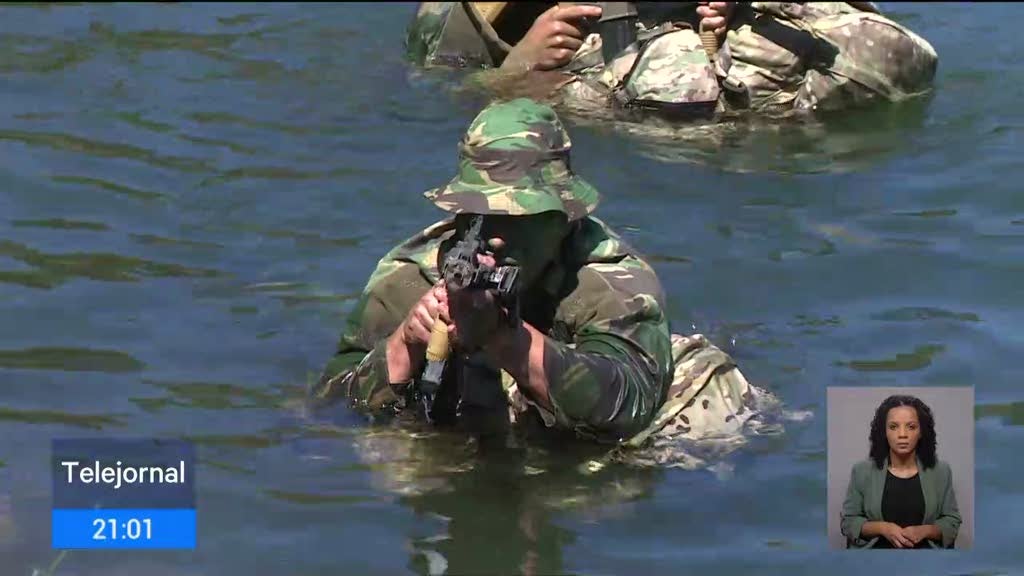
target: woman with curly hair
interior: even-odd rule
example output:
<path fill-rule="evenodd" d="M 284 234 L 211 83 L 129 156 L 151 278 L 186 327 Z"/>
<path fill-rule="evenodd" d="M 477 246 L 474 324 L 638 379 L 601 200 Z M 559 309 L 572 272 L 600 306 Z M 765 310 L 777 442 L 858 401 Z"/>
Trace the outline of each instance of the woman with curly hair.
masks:
<path fill-rule="evenodd" d="M 954 492 L 951 471 L 947 463 L 937 458 L 935 424 L 931 409 L 923 402 L 914 396 L 894 395 L 885 399 L 877 409 L 870 426 L 870 457 L 852 468 L 851 478 L 841 514 L 841 530 L 847 539 L 848 547 L 906 549 L 952 548 L 961 523 Z"/>

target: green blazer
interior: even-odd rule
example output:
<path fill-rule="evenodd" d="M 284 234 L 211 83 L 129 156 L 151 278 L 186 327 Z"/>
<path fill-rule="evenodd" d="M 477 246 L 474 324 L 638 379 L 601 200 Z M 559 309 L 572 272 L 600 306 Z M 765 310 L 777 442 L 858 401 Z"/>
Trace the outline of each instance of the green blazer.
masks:
<path fill-rule="evenodd" d="M 871 459 L 854 464 L 841 515 L 841 530 L 851 548 L 872 548 L 881 536 L 876 536 L 869 539 L 861 538 L 861 529 L 866 521 L 883 521 L 881 506 L 888 467 L 888 458 L 880 470 Z M 938 460 L 933 468 L 925 469 L 918 458 L 918 468 L 925 504 L 924 525 L 934 524 L 939 526 L 942 533 L 942 547 L 951 548 L 955 541 L 961 522 L 954 491 L 951 470 L 947 463 Z M 929 540 L 933 548 L 939 547 Z"/>

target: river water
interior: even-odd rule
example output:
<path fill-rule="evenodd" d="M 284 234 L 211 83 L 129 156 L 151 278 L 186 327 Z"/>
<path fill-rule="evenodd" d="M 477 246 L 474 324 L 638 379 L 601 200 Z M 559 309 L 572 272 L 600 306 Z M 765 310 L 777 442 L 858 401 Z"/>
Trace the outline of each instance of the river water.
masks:
<path fill-rule="evenodd" d="M 1004 574 L 1024 572 L 1024 464 L 1016 457 L 1024 439 L 1020 354 L 1024 341 L 1024 195 L 1020 194 L 1024 83 L 1018 6 L 1010 4 L 882 4 L 885 10 L 930 40 L 940 55 L 936 94 L 928 102 L 851 114 L 816 125 L 759 127 L 653 144 L 608 126 L 570 122 L 576 170 L 605 193 L 599 214 L 652 259 L 669 296 L 671 321 L 677 332 L 702 331 L 734 356 L 750 380 L 781 398 L 790 414 L 783 434 L 759 439 L 698 469 L 611 467 L 587 473 L 586 454 L 539 447 L 527 456 L 482 457 L 458 437 L 415 438 L 372 427 L 341 409 L 330 422 L 310 421 L 295 408 L 303 390 L 330 355 L 344 319 L 376 261 L 389 247 L 442 215 L 419 195 L 452 177 L 458 137 L 481 106 L 480 98 L 446 90 L 447 75 L 418 73 L 403 63 L 402 42 L 413 4 L 154 4 L 136 5 L 3 5 L 0 31 L 0 574 L 25 575 L 52 567 L 54 574 L 572 574 L 697 573 L 855 574 L 906 567 L 895 555 L 834 553 L 827 548 L 825 400 L 827 386 L 975 386 L 977 462 L 974 549 L 915 557 L 916 574 Z M 50 439 L 83 436 L 185 437 L 198 446 L 199 547 L 193 551 L 73 551 L 61 557 L 50 546 Z"/>

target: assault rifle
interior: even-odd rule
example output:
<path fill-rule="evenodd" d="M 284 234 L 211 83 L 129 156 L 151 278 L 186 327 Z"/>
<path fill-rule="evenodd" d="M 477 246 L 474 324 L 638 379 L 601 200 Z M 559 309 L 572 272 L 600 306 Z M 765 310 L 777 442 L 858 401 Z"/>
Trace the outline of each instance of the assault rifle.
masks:
<path fill-rule="evenodd" d="M 481 264 L 478 260 L 477 255 L 494 255 L 488 249 L 486 241 L 479 236 L 484 216 L 476 215 L 465 235 L 446 255 L 441 272 L 448 294 L 461 290 L 494 290 L 499 303 L 509 311 L 507 318 L 511 321 L 518 321 L 518 283 L 520 268 L 511 261 L 505 265 L 489 266 Z M 426 415 L 429 420 L 450 351 L 447 324 L 439 319 L 434 322 L 426 353 L 427 364 L 418 384 L 418 394 Z"/>

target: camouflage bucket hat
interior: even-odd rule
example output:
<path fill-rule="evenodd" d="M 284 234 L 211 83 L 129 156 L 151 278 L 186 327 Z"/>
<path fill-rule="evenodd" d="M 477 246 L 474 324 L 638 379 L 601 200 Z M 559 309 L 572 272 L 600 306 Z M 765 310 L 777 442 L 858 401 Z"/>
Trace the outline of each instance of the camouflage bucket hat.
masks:
<path fill-rule="evenodd" d="M 521 99 L 489 105 L 474 119 L 459 145 L 459 173 L 447 186 L 427 191 L 424 195 L 442 209 L 454 213 L 496 214 L 517 216 L 538 214 L 549 211 L 563 211 L 571 221 L 581 218 L 592 212 L 598 204 L 599 195 L 596 189 L 570 170 L 571 140 L 551 107 L 526 99 Z"/>

